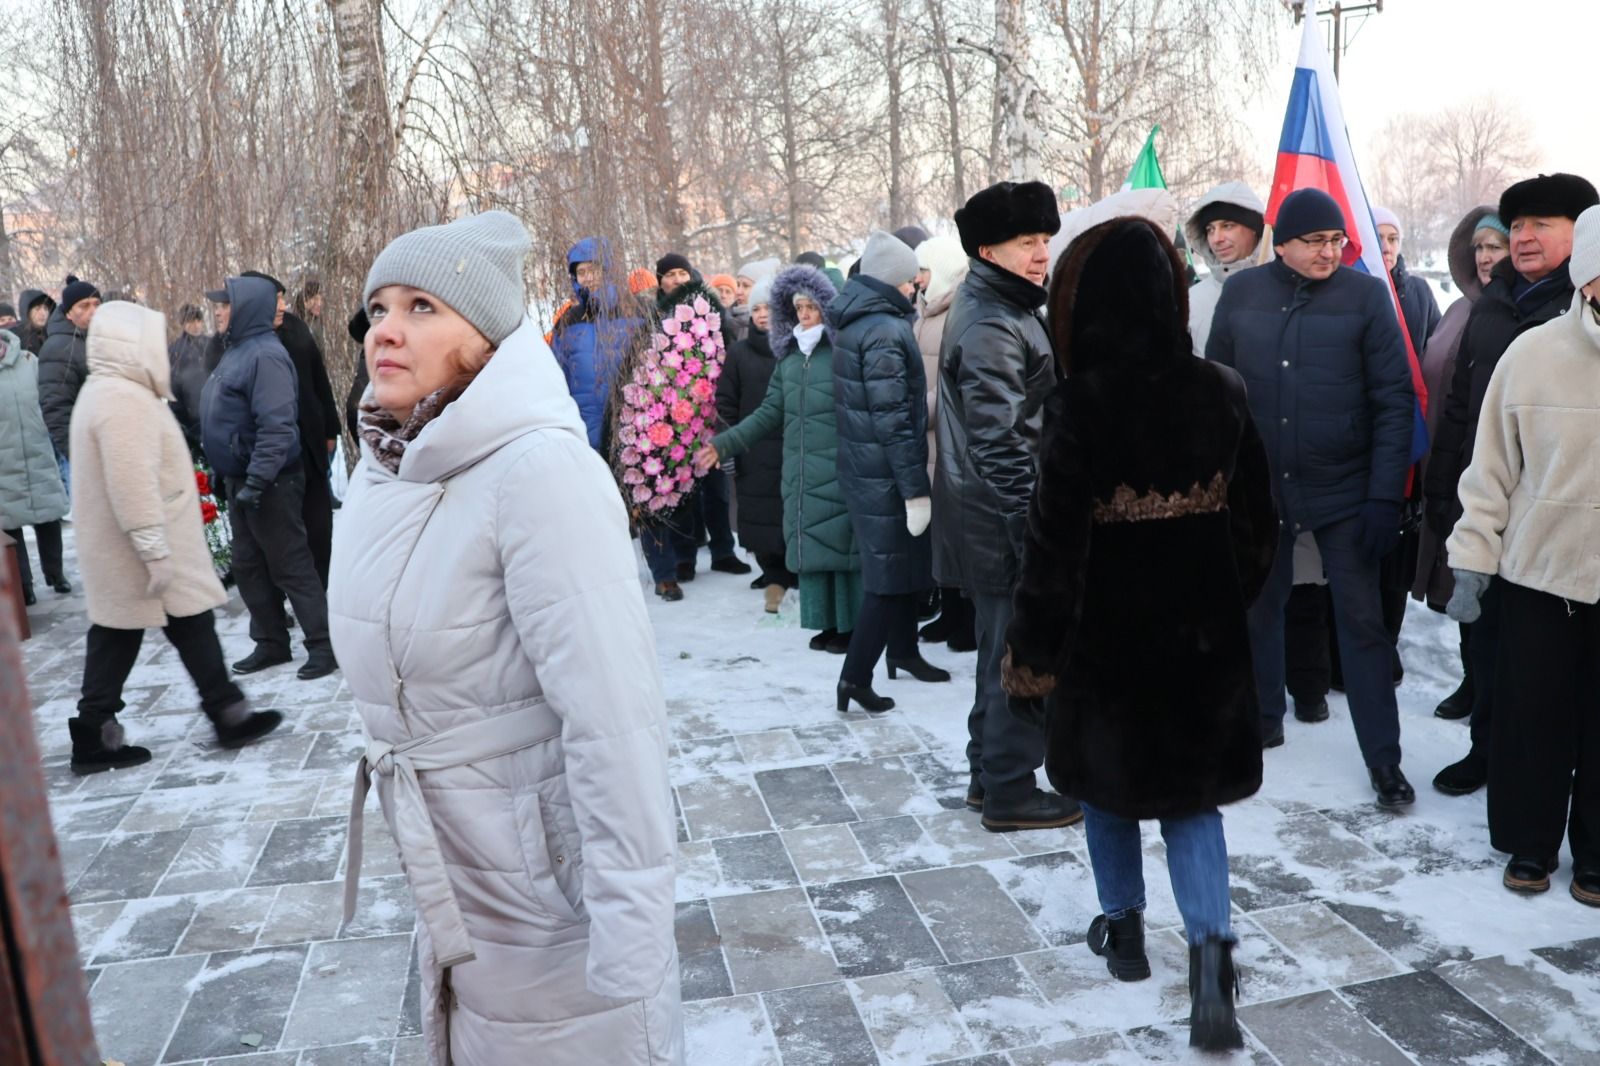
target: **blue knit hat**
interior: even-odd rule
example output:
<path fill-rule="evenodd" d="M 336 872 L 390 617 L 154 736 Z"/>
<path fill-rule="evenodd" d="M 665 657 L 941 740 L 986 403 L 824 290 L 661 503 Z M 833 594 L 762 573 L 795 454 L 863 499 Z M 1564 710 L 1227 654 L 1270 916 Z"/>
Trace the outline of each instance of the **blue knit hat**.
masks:
<path fill-rule="evenodd" d="M 1331 196 L 1319 189 L 1305 188 L 1293 192 L 1281 202 L 1274 224 L 1274 240 L 1278 245 L 1314 232 L 1333 231 L 1348 233 L 1346 221 L 1338 204 Z"/>
<path fill-rule="evenodd" d="M 1499 233 L 1503 236 L 1509 238 L 1509 231 L 1507 226 L 1495 213 L 1488 213 L 1478 220 L 1474 227 L 1474 232 L 1483 229 L 1490 229 Z"/>

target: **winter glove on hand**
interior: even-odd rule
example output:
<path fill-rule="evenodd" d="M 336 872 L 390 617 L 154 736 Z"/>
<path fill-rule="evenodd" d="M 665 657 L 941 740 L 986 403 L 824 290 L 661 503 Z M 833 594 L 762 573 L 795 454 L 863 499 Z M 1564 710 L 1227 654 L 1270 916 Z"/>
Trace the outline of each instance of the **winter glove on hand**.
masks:
<path fill-rule="evenodd" d="M 1369 500 L 1363 506 L 1359 517 L 1358 544 L 1367 561 L 1378 562 L 1396 547 L 1400 538 L 1400 525 L 1401 505 L 1397 502 L 1378 500 Z"/>
<path fill-rule="evenodd" d="M 927 497 L 919 497 L 905 501 L 906 519 L 907 528 L 911 536 L 916 537 L 922 535 L 928 528 L 931 521 L 931 499 Z"/>
<path fill-rule="evenodd" d="M 233 501 L 235 505 L 248 510 L 254 510 L 259 509 L 264 493 L 271 485 L 259 476 L 251 475 L 246 480 L 246 484 L 235 493 Z"/>
<path fill-rule="evenodd" d="M 159 559 L 151 560 L 145 563 L 148 575 L 148 580 L 145 595 L 150 598 L 160 597 L 170 586 L 176 575 L 176 569 L 170 555 Z"/>
<path fill-rule="evenodd" d="M 1447 617 L 1460 623 L 1470 624 L 1479 620 L 1482 611 L 1481 599 L 1491 583 L 1491 576 L 1473 571 L 1451 568 L 1454 579 L 1454 590 L 1446 608 Z"/>

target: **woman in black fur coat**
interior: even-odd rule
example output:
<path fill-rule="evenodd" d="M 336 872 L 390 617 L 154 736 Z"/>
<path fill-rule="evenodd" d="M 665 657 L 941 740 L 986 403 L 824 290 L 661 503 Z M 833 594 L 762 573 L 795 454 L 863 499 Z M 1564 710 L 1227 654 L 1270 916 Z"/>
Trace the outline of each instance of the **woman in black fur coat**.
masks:
<path fill-rule="evenodd" d="M 1231 370 L 1192 356 L 1183 259 L 1159 228 L 1140 218 L 1120 218 L 1092 228 L 1071 244 L 1054 269 L 1048 313 L 1062 381 L 1046 407 L 1046 435 L 1004 668 L 1005 689 L 1014 697 L 1045 701 L 1048 776 L 1056 790 L 1080 800 L 1102 913 L 1089 928 L 1089 945 L 1123 981 L 1147 977 L 1139 819 L 1160 819 L 1173 887 L 1191 947 L 1191 1044 L 1211 1050 L 1242 1046 L 1234 1016 L 1227 858 L 1219 806 L 1256 793 L 1262 774 L 1259 721 L 1245 613 L 1268 575 L 1279 535 L 1265 452 L 1247 408 L 1244 384 Z"/>

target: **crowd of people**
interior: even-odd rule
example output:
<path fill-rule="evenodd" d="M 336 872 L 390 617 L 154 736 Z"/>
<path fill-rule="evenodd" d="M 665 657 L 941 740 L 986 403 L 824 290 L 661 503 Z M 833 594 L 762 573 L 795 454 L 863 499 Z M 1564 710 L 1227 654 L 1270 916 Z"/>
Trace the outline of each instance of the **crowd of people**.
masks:
<path fill-rule="evenodd" d="M 1240 181 L 1210 189 L 1182 220 L 1113 200 L 1065 226 L 1053 190 L 1040 182 L 994 184 L 954 212 L 952 235 L 872 231 L 846 274 L 813 252 L 706 276 L 678 251 L 630 272 L 605 238 L 580 239 L 566 257 L 572 292 L 546 335 L 530 319 L 522 272 L 531 241 L 517 218 L 495 211 L 402 235 L 374 261 L 350 335 L 363 345 L 362 371 L 343 413 L 363 452 L 335 532 L 327 467 L 341 423 L 316 337 L 272 277 L 247 271 L 209 294 L 216 334 L 187 306 L 169 348 L 164 316 L 70 278 L 58 299 L 29 289 L 1 324 L 0 514 L 8 531 L 33 526 L 45 582 L 66 593 L 59 522 L 72 508 L 91 627 L 71 764 L 84 774 L 148 761 L 116 721 L 143 629 L 160 626 L 178 649 L 223 745 L 246 744 L 277 727 L 277 712 L 255 711 L 224 666 L 211 612 L 226 596 L 200 534 L 193 457 L 221 484 L 254 650 L 231 671 L 245 675 L 290 661 L 288 599 L 308 650 L 302 679 L 343 669 L 369 738 L 353 805 L 347 915 L 360 869 L 360 800 L 376 786 L 419 907 L 424 1029 L 433 1062 L 508 1061 L 560 1049 L 563 1061 L 674 1062 L 682 1056 L 673 929 L 673 840 L 664 699 L 633 538 L 662 603 L 682 602 L 704 544 L 714 571 L 749 576 L 771 614 L 795 591 L 812 650 L 841 655 L 837 712 L 882 714 L 896 703 L 872 687 L 878 664 L 930 684 L 951 678 L 921 655 L 918 639 L 977 654 L 965 802 L 993 833 L 1084 824 L 1100 905 L 1087 942 L 1118 980 L 1148 978 L 1139 820 L 1158 819 L 1190 949 L 1191 1043 L 1210 1050 L 1238 1047 L 1224 806 L 1259 790 L 1265 753 L 1329 716 L 1328 692 L 1343 690 L 1377 806 L 1398 812 L 1416 800 L 1402 768 L 1399 641 L 1408 595 L 1460 622 L 1463 682 L 1434 713 L 1471 722 L 1469 752 L 1433 779 L 1440 793 L 1464 796 L 1488 784 L 1488 824 L 1510 891 L 1546 892 L 1565 835 L 1573 858 L 1571 897 L 1600 907 L 1600 598 L 1600 195 L 1585 179 L 1558 173 L 1517 182 L 1455 227 L 1447 260 L 1462 297 L 1441 314 L 1428 284 L 1407 268 L 1401 220 L 1374 209 L 1388 278 L 1350 268 L 1353 220 L 1322 190 L 1293 191 L 1274 214 Z M 661 440 L 694 466 L 670 509 L 640 507 L 628 394 L 687 322 L 700 330 L 678 347 L 717 355 L 712 424 Z"/>

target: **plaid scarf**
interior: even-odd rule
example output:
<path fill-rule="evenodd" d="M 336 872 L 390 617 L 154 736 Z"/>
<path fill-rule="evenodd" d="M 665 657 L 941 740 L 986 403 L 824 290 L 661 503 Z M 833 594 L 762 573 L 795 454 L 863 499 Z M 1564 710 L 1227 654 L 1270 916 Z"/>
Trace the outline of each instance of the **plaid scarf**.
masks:
<path fill-rule="evenodd" d="M 359 428 L 360 438 L 368 445 L 377 461 L 396 476 L 407 445 L 417 437 L 424 428 L 442 412 L 448 385 L 428 395 L 417 404 L 403 425 L 388 411 L 378 406 L 374 398 L 362 401 Z"/>

